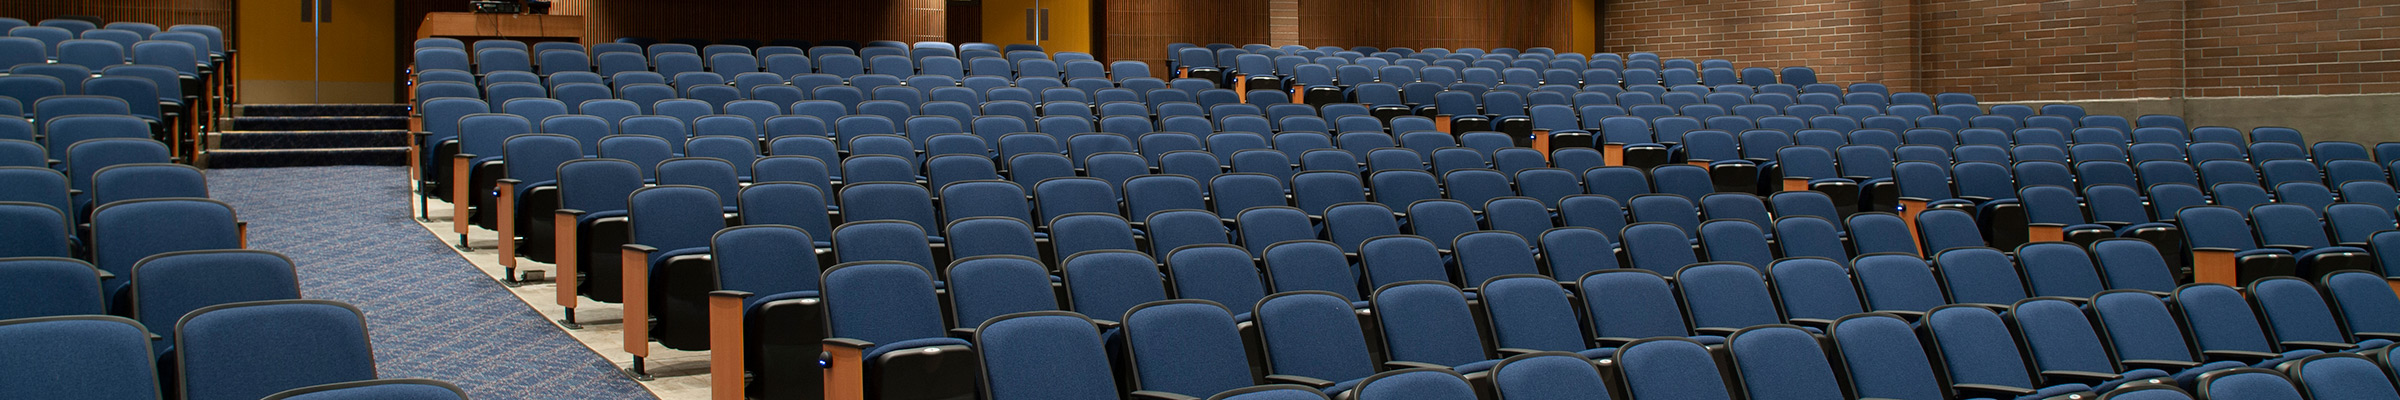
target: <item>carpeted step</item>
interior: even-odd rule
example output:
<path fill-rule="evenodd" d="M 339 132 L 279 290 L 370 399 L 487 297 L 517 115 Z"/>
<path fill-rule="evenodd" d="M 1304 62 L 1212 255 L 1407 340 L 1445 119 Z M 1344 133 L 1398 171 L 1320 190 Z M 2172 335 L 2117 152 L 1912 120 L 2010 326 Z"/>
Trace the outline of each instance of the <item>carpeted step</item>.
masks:
<path fill-rule="evenodd" d="M 295 117 L 318 116 L 407 116 L 408 106 L 404 104 L 266 104 L 264 105 L 242 105 L 240 115 L 252 117 Z"/>
<path fill-rule="evenodd" d="M 409 132 L 405 130 L 329 130 L 325 131 L 231 131 L 218 133 L 217 147 L 223 149 L 263 150 L 268 149 L 314 149 L 337 148 L 392 147 L 406 147 L 410 138 Z"/>
<path fill-rule="evenodd" d="M 350 148 L 285 149 L 219 149 L 207 151 L 206 157 L 209 168 L 256 168 L 345 165 L 369 165 L 396 166 L 407 165 L 407 147 L 354 147 Z"/>
<path fill-rule="evenodd" d="M 401 130 L 408 129 L 408 118 L 404 116 L 338 116 L 334 117 L 234 117 L 224 130 L 231 131 L 285 131 L 308 130 Z"/>

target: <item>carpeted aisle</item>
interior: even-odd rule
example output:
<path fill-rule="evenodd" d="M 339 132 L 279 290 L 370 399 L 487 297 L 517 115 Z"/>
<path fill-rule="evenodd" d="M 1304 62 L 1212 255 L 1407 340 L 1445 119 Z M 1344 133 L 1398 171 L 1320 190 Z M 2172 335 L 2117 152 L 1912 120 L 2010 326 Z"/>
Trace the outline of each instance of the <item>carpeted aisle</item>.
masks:
<path fill-rule="evenodd" d="M 652 394 L 615 371 L 601 356 L 581 345 L 410 219 L 403 167 L 352 167 L 209 169 L 210 193 L 233 206 L 248 225 L 251 248 L 285 253 L 297 263 L 304 296 L 354 303 L 366 312 L 382 378 L 432 378 L 456 383 L 481 399 L 652 399 Z"/>

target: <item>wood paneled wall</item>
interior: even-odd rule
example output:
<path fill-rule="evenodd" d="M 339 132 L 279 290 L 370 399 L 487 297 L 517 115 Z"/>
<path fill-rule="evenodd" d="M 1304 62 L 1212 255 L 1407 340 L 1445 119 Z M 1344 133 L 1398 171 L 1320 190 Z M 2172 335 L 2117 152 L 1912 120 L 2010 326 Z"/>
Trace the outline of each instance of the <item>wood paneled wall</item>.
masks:
<path fill-rule="evenodd" d="M 584 5 L 586 20 L 585 43 L 600 43 L 627 36 L 640 36 L 657 38 L 750 39 L 857 40 L 939 41 L 947 38 L 946 0 L 823 1 L 799 2 L 776 0 L 643 0 L 639 1 L 597 1 Z"/>
<path fill-rule="evenodd" d="M 1226 43 L 1243 44 L 1268 42 L 1270 14 L 1268 0 L 1180 1 L 1131 0 L 1107 0 L 1104 5 L 1106 17 L 1101 20 L 1100 39 L 1104 44 L 1099 55 L 1105 59 L 1142 61 L 1150 64 L 1153 74 L 1162 77 L 1166 76 L 1167 45 L 1171 43 Z"/>
<path fill-rule="evenodd" d="M 1299 41 L 1307 46 L 1449 48 L 1547 47 L 1567 51 L 1574 46 L 1574 10 L 1569 0 L 1512 0 L 1490 1 L 1428 0 L 1303 0 L 1299 6 Z"/>
<path fill-rule="evenodd" d="M 179 24 L 202 24 L 222 27 L 230 36 L 234 22 L 234 0 L 0 0 L 0 17 L 11 17 L 33 22 L 62 15 L 94 15 L 111 22 L 128 21 L 152 23 L 164 27 Z"/>

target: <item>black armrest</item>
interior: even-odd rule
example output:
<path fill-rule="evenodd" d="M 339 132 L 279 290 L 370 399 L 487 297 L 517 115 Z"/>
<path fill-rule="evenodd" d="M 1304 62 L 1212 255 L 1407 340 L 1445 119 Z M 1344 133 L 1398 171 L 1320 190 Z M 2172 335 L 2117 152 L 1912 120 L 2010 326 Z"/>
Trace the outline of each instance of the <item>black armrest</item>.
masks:
<path fill-rule="evenodd" d="M 1697 334 L 1728 337 L 1739 330 L 1734 328 L 1712 327 L 1698 327 L 1694 329 Z"/>
<path fill-rule="evenodd" d="M 2294 348 L 2301 349 L 2312 349 L 2330 352 L 2336 352 L 2350 349 L 2356 346 L 2352 344 L 2344 343 L 2310 341 L 2284 341 L 2280 343 L 2288 349 Z"/>
<path fill-rule="evenodd" d="M 2168 371 L 2179 371 L 2195 367 L 2200 364 L 2196 362 L 2173 360 L 2124 360 L 2120 362 L 2128 368 L 2145 369 L 2156 369 Z"/>
<path fill-rule="evenodd" d="M 117 275 L 107 271 L 95 269 L 95 271 L 100 279 L 104 281 L 117 278 Z"/>
<path fill-rule="evenodd" d="M 2380 339 L 2400 342 L 2400 333 L 2376 332 L 2357 332 L 2353 334 L 2362 340 L 2369 339 Z"/>
<path fill-rule="evenodd" d="M 1540 352 L 1541 350 L 1518 348 L 1501 348 L 1496 350 L 1502 358 L 1511 357 L 1526 354 Z"/>
<path fill-rule="evenodd" d="M 1422 368 L 1441 369 L 1447 369 L 1450 367 L 1420 362 L 1402 361 L 1394 360 L 1383 363 L 1384 370 L 1389 371 L 1396 370 Z"/>
<path fill-rule="evenodd" d="M 821 341 L 822 345 L 844 347 L 863 351 L 870 348 L 875 347 L 874 343 L 862 340 L 849 338 L 826 338 Z"/>
<path fill-rule="evenodd" d="M 1820 330 L 1828 329 L 1834 321 L 1825 319 L 1807 318 L 1794 318 L 1789 320 L 1790 323 L 1807 327 L 1816 328 Z"/>
<path fill-rule="evenodd" d="M 1092 321 L 1097 328 L 1102 331 L 1105 331 L 1118 328 L 1122 323 L 1115 321 L 1094 319 Z"/>
<path fill-rule="evenodd" d="M 1594 340 L 1602 347 L 1621 347 L 1641 338 L 1619 337 L 1599 337 Z"/>
<path fill-rule="evenodd" d="M 501 184 L 506 184 L 515 185 L 521 184 L 525 183 L 521 180 L 513 178 L 503 178 L 494 182 Z"/>
<path fill-rule="evenodd" d="M 2223 361 L 2228 360 L 2239 361 L 2246 364 L 2253 364 L 2260 361 L 2281 357 L 2279 353 L 2236 350 L 2203 350 L 2202 355 L 2209 361 Z"/>
<path fill-rule="evenodd" d="M 947 331 L 949 337 L 959 339 L 972 341 L 977 331 L 977 328 L 954 328 Z"/>
<path fill-rule="evenodd" d="M 2266 248 L 2287 250 L 2295 255 L 2315 248 L 2309 246 L 2282 244 L 2268 244 L 2268 245 L 2261 246 Z"/>
<path fill-rule="evenodd" d="M 2121 378 L 2123 376 L 2116 374 L 2066 370 L 2047 370 L 2039 372 L 2041 377 L 2048 385 L 2054 385 L 2074 383 L 2096 386 L 2101 383 Z"/>
<path fill-rule="evenodd" d="M 1263 377 L 1267 383 L 1281 384 L 1294 384 L 1312 387 L 1320 390 L 1332 387 L 1336 382 L 1302 376 L 1274 374 Z"/>
<path fill-rule="evenodd" d="M 622 244 L 622 249 L 635 251 L 645 253 L 654 253 L 660 250 L 650 246 L 639 244 Z"/>
<path fill-rule="evenodd" d="M 1130 393 L 1131 398 L 1137 400 L 1200 400 L 1202 398 L 1179 394 L 1157 391 L 1142 390 Z"/>
<path fill-rule="evenodd" d="M 2036 394 L 2037 390 L 1997 385 L 1977 384 L 1956 384 L 1951 386 L 1953 392 L 1960 398 L 2013 398 Z"/>

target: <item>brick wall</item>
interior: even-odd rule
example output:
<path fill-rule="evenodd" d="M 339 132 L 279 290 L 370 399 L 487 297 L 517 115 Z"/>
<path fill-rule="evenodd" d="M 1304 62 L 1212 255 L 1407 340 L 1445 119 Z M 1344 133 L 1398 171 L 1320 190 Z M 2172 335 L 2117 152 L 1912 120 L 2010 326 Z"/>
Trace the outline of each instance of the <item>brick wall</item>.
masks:
<path fill-rule="evenodd" d="M 2184 55 L 2189 96 L 2243 96 L 2382 93 L 2400 92 L 2400 4 L 2385 0 L 2266 1 L 2262 0 L 2192 0 L 2189 5 Z"/>
<path fill-rule="evenodd" d="M 2400 92 L 2400 5 L 2374 4 L 2376 0 L 2069 0 L 1845 1 L 1823 0 L 1631 0 L 1604 3 L 1603 51 L 1620 52 L 1648 51 L 1671 57 L 1730 59 L 1738 64 L 1773 66 L 1806 65 L 1817 69 L 1822 79 L 1837 82 L 1877 81 L 1901 90 L 1974 93 L 1988 101 L 2073 100 L 2155 97 L 2379 93 Z"/>
<path fill-rule="evenodd" d="M 1778 0 L 1644 0 L 1603 2 L 1602 51 L 1623 53 L 1653 52 L 1669 58 L 1727 59 L 1744 66 L 1808 66 L 1817 70 L 1821 79 L 1846 81 L 1907 79 L 1890 73 L 1909 70 L 1909 35 L 1890 35 L 1886 22 L 1907 19 L 1909 1 Z"/>

